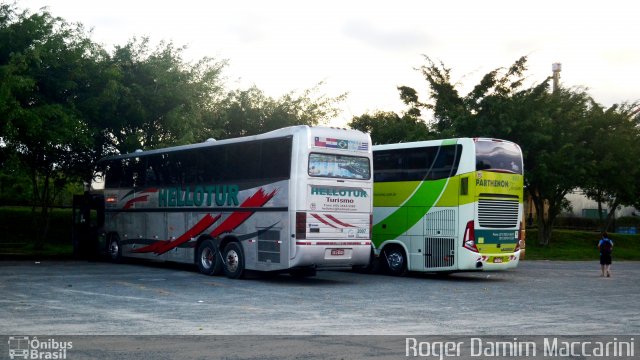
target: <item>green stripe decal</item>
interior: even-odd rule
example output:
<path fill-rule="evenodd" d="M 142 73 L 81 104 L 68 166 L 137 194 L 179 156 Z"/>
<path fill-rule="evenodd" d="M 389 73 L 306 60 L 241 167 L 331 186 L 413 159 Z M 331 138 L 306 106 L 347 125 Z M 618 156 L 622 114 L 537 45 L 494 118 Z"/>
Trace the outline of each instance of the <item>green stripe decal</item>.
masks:
<path fill-rule="evenodd" d="M 422 182 L 414 194 L 400 207 L 384 219 L 373 226 L 373 234 L 372 239 L 375 246 L 377 247 L 384 241 L 390 239 L 395 239 L 404 233 L 416 224 L 434 205 L 442 193 L 447 183 L 448 178 L 439 180 Z M 402 183 L 397 183 L 398 186 L 402 186 Z"/>

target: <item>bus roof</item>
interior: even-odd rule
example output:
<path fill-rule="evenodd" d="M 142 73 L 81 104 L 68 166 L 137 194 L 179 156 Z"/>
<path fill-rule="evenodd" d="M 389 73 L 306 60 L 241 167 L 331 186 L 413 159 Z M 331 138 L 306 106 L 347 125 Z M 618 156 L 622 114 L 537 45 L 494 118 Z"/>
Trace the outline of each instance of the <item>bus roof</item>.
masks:
<path fill-rule="evenodd" d="M 380 150 L 403 149 L 430 146 L 448 145 L 470 143 L 480 141 L 491 141 L 500 142 L 511 143 L 517 146 L 517 144 L 507 140 L 492 138 L 477 137 L 473 138 L 466 137 L 454 138 L 433 140 L 429 140 L 412 142 L 402 143 L 387 144 L 373 145 L 373 151 Z"/>
<path fill-rule="evenodd" d="M 321 126 L 313 127 L 306 125 L 297 125 L 283 128 L 256 135 L 218 140 L 210 139 L 200 143 L 189 144 L 143 151 L 137 149 L 135 152 L 104 157 L 99 162 L 126 158 L 135 157 L 141 157 L 155 154 L 200 148 L 213 147 L 220 145 L 230 144 L 258 140 L 290 136 L 301 133 L 305 133 L 310 134 L 315 131 L 327 133 L 338 131 L 348 131 L 354 133 L 359 133 L 363 136 L 369 137 L 368 135 L 358 130 L 336 128 L 332 127 L 323 127 Z"/>

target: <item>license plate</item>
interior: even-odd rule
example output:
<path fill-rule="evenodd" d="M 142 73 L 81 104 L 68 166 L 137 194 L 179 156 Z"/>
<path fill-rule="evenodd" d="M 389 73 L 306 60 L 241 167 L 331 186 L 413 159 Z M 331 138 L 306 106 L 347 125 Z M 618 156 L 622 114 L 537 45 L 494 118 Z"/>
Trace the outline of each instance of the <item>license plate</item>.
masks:
<path fill-rule="evenodd" d="M 331 256 L 341 256 L 345 254 L 345 253 L 344 249 L 331 249 Z"/>
<path fill-rule="evenodd" d="M 503 262 L 503 258 L 501 257 L 495 257 L 493 260 L 494 263 L 501 263 Z"/>

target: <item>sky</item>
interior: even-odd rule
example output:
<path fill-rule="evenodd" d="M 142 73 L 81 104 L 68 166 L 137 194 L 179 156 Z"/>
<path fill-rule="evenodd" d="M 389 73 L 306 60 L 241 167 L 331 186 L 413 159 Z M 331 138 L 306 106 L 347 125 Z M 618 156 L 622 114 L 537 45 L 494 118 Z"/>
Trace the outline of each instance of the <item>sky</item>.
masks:
<path fill-rule="evenodd" d="M 528 56 L 526 76 L 532 85 L 552 75 L 552 63 L 562 63 L 561 84 L 567 87 L 584 87 L 597 102 L 605 106 L 640 100 L 640 25 L 636 3 L 628 0 L 591 1 L 529 0 L 510 1 L 424 0 L 363 1 L 245 0 L 188 0 L 174 1 L 120 0 L 98 1 L 76 0 L 16 0 L 19 8 L 37 11 L 43 7 L 70 22 L 79 22 L 92 31 L 91 39 L 108 49 L 125 44 L 130 38 L 148 36 L 153 42 L 170 41 L 179 46 L 186 45 L 185 59 L 193 61 L 206 57 L 229 61 L 224 73 L 228 89 L 246 88 L 254 85 L 275 99 L 291 91 L 301 92 L 323 82 L 320 93 L 333 97 L 347 92 L 349 97 L 340 105 L 343 112 L 329 124 L 342 127 L 354 117 L 379 110 L 400 112 L 405 108 L 399 99 L 397 86 L 410 86 L 417 90 L 423 102 L 428 99 L 428 83 L 417 69 L 426 64 L 425 55 L 451 69 L 452 80 L 459 84 L 459 91 L 465 95 L 487 72 L 512 65 L 521 56 Z"/>

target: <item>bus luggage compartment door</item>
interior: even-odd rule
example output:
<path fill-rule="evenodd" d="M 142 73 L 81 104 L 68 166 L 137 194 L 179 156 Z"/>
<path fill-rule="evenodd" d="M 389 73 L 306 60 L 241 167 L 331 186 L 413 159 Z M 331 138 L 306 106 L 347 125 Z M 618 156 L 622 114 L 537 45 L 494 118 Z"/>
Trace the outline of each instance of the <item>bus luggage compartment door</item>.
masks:
<path fill-rule="evenodd" d="M 455 241 L 457 218 L 457 211 L 454 209 L 432 209 L 425 217 L 425 236 L 424 253 L 425 261 L 424 263 L 425 269 L 446 268 L 455 266 L 456 249 L 455 245 Z"/>

